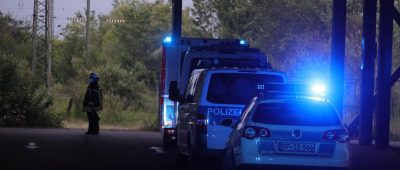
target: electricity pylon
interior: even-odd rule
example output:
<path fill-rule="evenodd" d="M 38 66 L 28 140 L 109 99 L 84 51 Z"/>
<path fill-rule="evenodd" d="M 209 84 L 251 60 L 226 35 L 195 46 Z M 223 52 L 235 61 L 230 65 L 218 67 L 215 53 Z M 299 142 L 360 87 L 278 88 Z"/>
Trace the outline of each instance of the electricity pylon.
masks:
<path fill-rule="evenodd" d="M 32 31 L 33 50 L 32 65 L 32 69 L 33 73 L 41 79 L 45 84 L 47 89 L 51 89 L 51 70 L 52 40 L 54 33 L 53 22 L 54 24 L 54 0 L 34 0 L 33 24 Z"/>

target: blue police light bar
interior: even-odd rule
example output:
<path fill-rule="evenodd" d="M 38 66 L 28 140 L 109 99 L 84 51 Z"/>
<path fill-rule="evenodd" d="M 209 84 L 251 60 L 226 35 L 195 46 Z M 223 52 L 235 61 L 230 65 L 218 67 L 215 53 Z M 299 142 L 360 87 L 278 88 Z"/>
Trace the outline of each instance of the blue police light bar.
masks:
<path fill-rule="evenodd" d="M 314 94 L 322 96 L 324 96 L 326 92 L 326 86 L 321 84 L 314 84 L 313 86 L 312 84 L 311 90 Z"/>
<path fill-rule="evenodd" d="M 246 41 L 244 40 L 240 40 L 240 45 L 245 45 L 246 43 Z"/>
<path fill-rule="evenodd" d="M 165 43 L 169 43 L 172 42 L 172 38 L 170 36 L 166 36 L 168 37 L 164 38 L 163 42 Z"/>
<path fill-rule="evenodd" d="M 327 90 L 325 86 L 321 84 L 315 84 L 313 85 L 301 83 L 268 83 L 262 91 L 262 93 L 268 97 L 268 96 L 272 97 L 273 96 L 277 97 L 282 96 L 280 97 L 288 96 L 286 97 L 291 96 L 295 97 L 296 96 L 301 97 L 299 96 L 307 97 L 311 97 L 324 98 L 326 95 L 326 90 Z"/>

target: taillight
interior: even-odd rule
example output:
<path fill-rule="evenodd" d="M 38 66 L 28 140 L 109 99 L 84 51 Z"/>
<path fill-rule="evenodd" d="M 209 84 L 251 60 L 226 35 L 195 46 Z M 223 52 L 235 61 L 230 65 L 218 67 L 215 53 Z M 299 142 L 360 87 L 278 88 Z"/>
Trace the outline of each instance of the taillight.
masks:
<path fill-rule="evenodd" d="M 256 137 L 256 132 L 255 128 L 251 127 L 247 127 L 245 130 L 243 135 L 248 139 L 252 139 Z"/>
<path fill-rule="evenodd" d="M 267 138 L 271 137 L 271 133 L 269 129 L 267 128 L 257 127 L 249 126 L 247 127 L 246 127 L 244 131 L 243 136 L 244 137 L 248 139 L 253 139 L 257 137 L 263 137 Z"/>
<path fill-rule="evenodd" d="M 261 128 L 259 132 L 259 136 L 262 137 L 271 137 L 271 133 L 269 129 L 265 128 Z"/>
<path fill-rule="evenodd" d="M 343 130 L 339 133 L 338 137 L 338 141 L 342 143 L 350 142 L 349 141 L 349 135 L 347 131 Z"/>
<path fill-rule="evenodd" d="M 335 131 L 328 130 L 330 131 L 326 131 L 324 134 L 323 139 L 328 140 L 335 140 L 335 136 L 336 136 L 334 132 Z"/>
<path fill-rule="evenodd" d="M 164 46 L 162 49 L 162 59 L 161 70 L 160 85 L 160 94 L 163 95 L 165 94 L 165 80 L 166 74 L 165 76 L 166 72 L 166 50 Z"/>
<path fill-rule="evenodd" d="M 342 143 L 345 143 L 349 141 L 349 136 L 348 132 L 344 129 L 334 129 L 336 130 L 331 130 L 325 131 L 322 138 L 325 140 L 329 140 L 332 141 L 336 140 Z"/>
<path fill-rule="evenodd" d="M 164 97 L 161 95 L 160 94 L 159 100 L 159 104 L 160 106 L 163 105 L 164 101 Z"/>

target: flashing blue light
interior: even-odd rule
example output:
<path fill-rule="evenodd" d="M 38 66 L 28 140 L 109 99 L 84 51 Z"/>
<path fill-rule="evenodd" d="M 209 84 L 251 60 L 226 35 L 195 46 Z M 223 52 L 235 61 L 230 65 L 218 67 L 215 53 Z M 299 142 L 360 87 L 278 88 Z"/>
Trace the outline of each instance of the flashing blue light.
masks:
<path fill-rule="evenodd" d="M 172 38 L 169 36 L 165 38 L 164 38 L 163 42 L 165 43 L 169 43 L 172 42 Z"/>
<path fill-rule="evenodd" d="M 325 96 L 326 92 L 326 86 L 321 84 L 316 84 L 312 86 L 311 91 L 315 94 L 321 96 Z"/>
<path fill-rule="evenodd" d="M 240 45 L 245 45 L 246 43 L 246 41 L 244 40 L 240 40 Z"/>

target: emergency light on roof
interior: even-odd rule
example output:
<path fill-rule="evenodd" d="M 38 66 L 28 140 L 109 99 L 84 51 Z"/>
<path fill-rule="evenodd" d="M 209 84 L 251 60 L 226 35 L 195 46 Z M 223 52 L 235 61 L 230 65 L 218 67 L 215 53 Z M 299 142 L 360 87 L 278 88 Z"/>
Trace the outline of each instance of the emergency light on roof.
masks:
<path fill-rule="evenodd" d="M 172 42 L 172 38 L 170 36 L 166 36 L 168 37 L 165 37 L 163 41 L 164 43 L 168 43 Z"/>
<path fill-rule="evenodd" d="M 244 40 L 240 40 L 240 45 L 245 45 L 246 43 L 246 41 Z"/>
<path fill-rule="evenodd" d="M 280 97 L 287 97 L 291 96 L 296 97 L 307 97 L 314 98 L 320 100 L 326 100 L 326 90 L 327 90 L 325 86 L 321 84 L 317 84 L 309 85 L 311 84 L 291 83 L 270 83 L 269 85 L 268 83 L 262 93 L 267 95 L 268 96 L 273 97 L 271 96 Z"/>
<path fill-rule="evenodd" d="M 324 96 L 325 96 L 326 90 L 326 86 L 321 84 L 314 84 L 311 88 L 312 92 L 317 95 Z"/>

